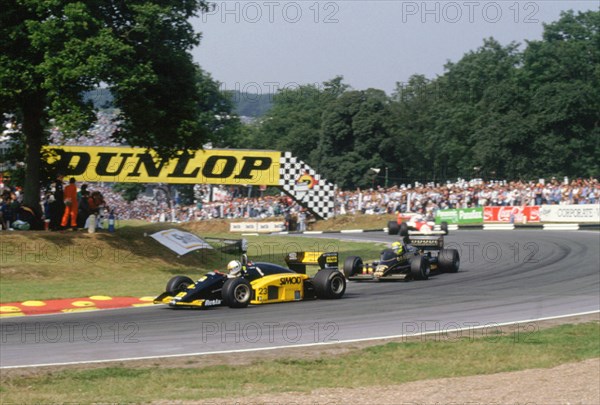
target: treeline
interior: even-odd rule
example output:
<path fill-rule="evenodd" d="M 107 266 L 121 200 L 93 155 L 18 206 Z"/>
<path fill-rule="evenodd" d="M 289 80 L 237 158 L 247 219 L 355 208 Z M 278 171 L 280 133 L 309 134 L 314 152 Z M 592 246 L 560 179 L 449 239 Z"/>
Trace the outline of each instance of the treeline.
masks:
<path fill-rule="evenodd" d="M 260 94 L 254 93 L 242 92 L 238 90 L 226 91 L 233 104 L 233 112 L 239 116 L 251 117 L 255 118 L 264 115 L 272 106 L 273 94 L 271 93 Z"/>
<path fill-rule="evenodd" d="M 283 91 L 273 96 L 273 107 L 253 124 L 242 128 L 243 134 L 228 146 L 273 149 L 291 151 L 344 189 L 406 182 L 442 181 L 458 178 L 534 179 L 553 176 L 598 176 L 600 157 L 600 11 L 582 13 L 564 12 L 558 21 L 545 26 L 542 40 L 527 42 L 524 47 L 514 43 L 504 46 L 492 38 L 486 39 L 481 47 L 464 55 L 458 62 L 445 64 L 445 73 L 433 80 L 416 74 L 405 83 L 399 83 L 391 96 L 378 89 L 352 90 L 339 76 L 319 86 L 309 85 Z M 378 174 L 369 168 L 381 169 Z"/>

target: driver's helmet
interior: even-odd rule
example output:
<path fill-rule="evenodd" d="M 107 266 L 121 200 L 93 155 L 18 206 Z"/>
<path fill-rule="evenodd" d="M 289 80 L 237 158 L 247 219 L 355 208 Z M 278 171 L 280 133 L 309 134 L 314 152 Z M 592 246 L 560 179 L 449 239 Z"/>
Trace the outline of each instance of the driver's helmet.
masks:
<path fill-rule="evenodd" d="M 235 276 L 239 275 L 242 269 L 242 265 L 240 261 L 236 260 L 233 260 L 228 263 L 227 268 L 228 271 L 230 276 Z"/>
<path fill-rule="evenodd" d="M 392 244 L 392 250 L 397 254 L 395 255 L 401 256 L 404 252 L 404 248 L 401 242 L 397 241 L 393 243 Z"/>

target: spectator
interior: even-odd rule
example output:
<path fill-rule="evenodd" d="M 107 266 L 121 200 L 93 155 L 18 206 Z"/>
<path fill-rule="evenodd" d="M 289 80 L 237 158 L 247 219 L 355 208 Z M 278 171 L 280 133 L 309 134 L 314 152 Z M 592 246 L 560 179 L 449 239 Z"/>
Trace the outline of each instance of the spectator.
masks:
<path fill-rule="evenodd" d="M 88 200 L 89 207 L 90 211 L 90 215 L 93 214 L 95 215 L 96 223 L 96 227 L 100 228 L 102 224 L 102 216 L 105 208 L 107 208 L 103 195 L 98 191 L 93 191 L 90 198 Z M 88 227 L 87 220 L 85 226 Z M 89 221 L 89 215 L 88 218 Z"/>
<path fill-rule="evenodd" d="M 77 230 L 78 201 L 77 196 L 77 188 L 75 178 L 71 177 L 69 181 L 69 185 L 65 186 L 63 194 L 64 196 L 64 203 L 65 207 L 64 212 L 61 223 L 61 228 L 68 228 L 70 223 L 70 230 Z"/>
<path fill-rule="evenodd" d="M 50 222 L 49 226 L 50 230 L 55 231 L 60 230 L 61 222 L 65 207 L 64 203 L 64 199 L 63 180 L 64 176 L 62 173 L 58 173 L 54 185 L 53 196 L 53 200 L 50 204 Z"/>
<path fill-rule="evenodd" d="M 89 198 L 90 196 L 88 191 L 82 187 L 82 189 L 80 192 L 80 196 L 78 199 L 78 205 L 77 224 L 79 228 L 83 228 L 91 212 L 89 202 Z"/>
<path fill-rule="evenodd" d="M 9 229 L 11 223 L 14 222 L 14 216 L 12 210 L 12 199 L 11 192 L 6 189 L 2 193 L 0 204 L 0 221 L 1 229 L 5 230 Z"/>
<path fill-rule="evenodd" d="M 43 219 L 34 212 L 34 210 L 27 206 L 21 204 L 18 210 L 18 214 L 17 215 L 20 220 L 29 223 L 29 229 L 34 230 L 42 230 L 44 226 Z"/>
<path fill-rule="evenodd" d="M 302 232 L 306 231 L 306 213 L 304 209 L 301 209 L 299 213 L 298 214 L 298 231 Z"/>

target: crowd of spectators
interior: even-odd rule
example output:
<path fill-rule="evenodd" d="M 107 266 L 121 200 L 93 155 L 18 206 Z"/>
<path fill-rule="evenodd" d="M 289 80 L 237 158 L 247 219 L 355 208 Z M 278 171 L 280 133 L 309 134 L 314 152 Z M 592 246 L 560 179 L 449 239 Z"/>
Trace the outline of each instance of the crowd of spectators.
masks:
<path fill-rule="evenodd" d="M 570 180 L 553 178 L 548 181 L 540 180 L 533 182 L 515 181 L 511 182 L 503 181 L 459 180 L 453 183 L 439 184 L 415 184 L 363 190 L 339 191 L 336 195 L 336 215 L 352 215 L 359 214 L 374 215 L 401 212 L 416 212 L 431 216 L 439 209 L 493 206 L 512 206 L 552 204 L 600 204 L 600 182 L 595 178 Z M 203 190 L 202 197 L 190 204 L 180 204 L 176 191 L 169 197 L 152 187 L 132 202 L 128 202 L 108 184 L 83 184 L 85 195 L 89 195 L 91 190 L 102 198 L 99 220 L 103 223 L 108 212 L 112 211 L 117 219 L 137 219 L 152 222 L 178 222 L 205 221 L 213 219 L 250 219 L 283 218 L 288 224 L 293 222 L 304 228 L 311 219 L 310 214 L 288 196 L 277 193 L 273 195 L 247 195 L 246 187 L 196 186 Z M 19 217 L 21 191 L 0 185 L 2 199 L 0 203 L 0 224 L 4 230 Z M 41 200 L 48 216 L 48 204 L 52 199 L 54 189 L 49 189 Z"/>
<path fill-rule="evenodd" d="M 416 212 L 431 214 L 440 209 L 483 207 L 488 206 L 512 206 L 552 204 L 597 204 L 600 200 L 600 183 L 595 178 L 585 179 L 580 178 L 570 181 L 566 178 L 560 180 L 553 178 L 548 181 L 541 179 L 537 181 L 493 181 L 485 182 L 479 179 L 467 181 L 462 179 L 444 184 L 420 184 L 396 186 L 386 189 L 381 188 L 338 193 L 337 204 L 340 214 L 351 213 L 377 214 L 399 212 Z"/>

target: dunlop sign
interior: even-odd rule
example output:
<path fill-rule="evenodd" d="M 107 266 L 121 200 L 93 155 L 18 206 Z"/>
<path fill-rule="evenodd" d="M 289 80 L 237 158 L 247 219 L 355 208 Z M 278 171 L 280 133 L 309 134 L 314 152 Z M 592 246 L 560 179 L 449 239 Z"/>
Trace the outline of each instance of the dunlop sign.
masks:
<path fill-rule="evenodd" d="M 178 183 L 183 184 L 230 184 L 267 185 L 276 186 L 280 185 L 280 161 L 281 153 L 276 151 L 242 150 L 214 149 L 179 153 L 177 157 L 169 160 L 160 159 L 155 153 L 142 148 L 120 147 L 96 147 L 62 146 L 46 148 L 56 153 L 56 157 L 49 159 L 49 163 L 58 163 L 68 177 L 74 177 L 79 181 L 94 182 Z"/>
<path fill-rule="evenodd" d="M 334 214 L 335 200 L 335 185 L 323 178 L 308 165 L 288 152 L 253 150 L 214 149 L 180 152 L 175 158 L 168 160 L 161 159 L 153 152 L 143 148 L 115 147 L 50 146 L 45 149 L 54 152 L 47 162 L 51 164 L 57 164 L 66 176 L 85 182 L 115 182 L 194 184 L 214 184 L 276 186 L 289 195 L 319 218 L 328 218 Z"/>

